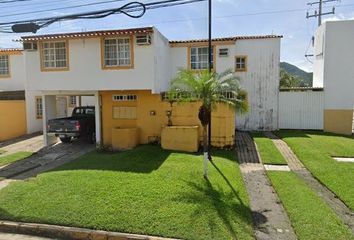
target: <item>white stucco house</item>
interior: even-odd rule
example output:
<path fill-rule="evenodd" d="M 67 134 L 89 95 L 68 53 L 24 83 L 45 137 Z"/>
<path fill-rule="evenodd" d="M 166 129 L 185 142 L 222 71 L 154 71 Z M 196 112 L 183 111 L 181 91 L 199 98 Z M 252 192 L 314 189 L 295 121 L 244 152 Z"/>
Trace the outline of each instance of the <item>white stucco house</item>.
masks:
<path fill-rule="evenodd" d="M 354 133 L 354 84 L 354 49 L 353 45 L 354 41 L 354 20 L 349 20 L 345 21 L 331 21 L 323 23 L 317 30 L 315 35 L 314 68 L 314 76 L 313 81 L 314 87 L 320 87 L 324 89 L 324 104 L 323 108 L 324 128 L 325 131 L 347 134 Z"/>
<path fill-rule="evenodd" d="M 120 98 L 126 98 L 132 95 L 144 92 L 146 97 L 158 95 L 168 90 L 170 82 L 180 68 L 186 68 L 198 70 L 207 68 L 207 40 L 170 41 L 165 37 L 154 27 L 59 34 L 26 36 L 21 39 L 24 45 L 23 58 L 25 63 L 26 97 L 31 98 L 40 96 L 42 100 L 43 120 L 43 129 L 46 143 L 50 144 L 51 140 L 46 134 L 46 123 L 48 119 L 57 117 L 56 100 L 63 96 L 93 96 L 96 109 L 96 138 L 99 143 L 105 130 L 111 126 L 112 117 L 106 119 L 106 114 L 112 114 L 112 109 L 105 113 L 105 105 L 113 105 Z M 278 115 L 280 44 L 281 36 L 273 35 L 263 36 L 241 36 L 213 39 L 213 69 L 218 72 L 228 69 L 233 69 L 240 78 L 242 86 L 249 92 L 250 112 L 245 116 L 237 117 L 236 123 L 238 128 L 244 130 L 273 130 L 278 129 Z M 38 111 L 38 104 L 34 101 L 29 101 L 27 105 L 28 118 L 33 119 Z M 29 123 L 29 131 L 38 130 L 38 125 Z M 120 115 L 113 110 L 113 115 Z"/>

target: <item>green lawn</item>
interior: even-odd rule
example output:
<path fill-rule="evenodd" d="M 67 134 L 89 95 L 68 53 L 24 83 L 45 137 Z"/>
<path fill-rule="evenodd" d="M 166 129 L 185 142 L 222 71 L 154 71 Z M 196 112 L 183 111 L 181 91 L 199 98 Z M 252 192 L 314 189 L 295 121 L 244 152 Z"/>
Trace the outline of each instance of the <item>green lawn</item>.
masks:
<path fill-rule="evenodd" d="M 124 153 L 108 154 L 90 153 L 56 170 L 42 174 L 35 178 L 25 182 L 15 182 L 0 191 L 0 219 L 13 220 L 75 226 L 106 230 L 154 235 L 187 239 L 253 239 L 252 219 L 246 190 L 236 161 L 234 152 L 218 151 L 214 158 L 214 165 L 209 165 L 209 181 L 205 180 L 202 176 L 202 156 L 166 151 L 157 146 L 151 146 L 145 145 Z"/>
<path fill-rule="evenodd" d="M 342 223 L 331 209 L 326 205 L 324 201 L 307 186 L 295 173 L 289 172 L 282 172 L 268 171 L 267 173 L 289 216 L 290 220 L 299 240 L 311 240 L 326 239 L 347 240 L 354 239 L 354 237 L 348 227 Z"/>
<path fill-rule="evenodd" d="M 287 165 L 286 161 L 282 155 L 278 150 L 272 141 L 272 140 L 265 136 L 264 133 L 260 132 L 252 132 L 251 134 L 253 138 L 257 145 L 258 150 L 260 153 L 263 164 L 283 165 Z"/>
<path fill-rule="evenodd" d="M 18 152 L 16 153 L 4 156 L 0 156 L 0 167 L 14 162 L 20 160 L 21 160 L 28 157 L 32 155 L 34 153 L 28 152 Z"/>
<path fill-rule="evenodd" d="M 303 163 L 315 177 L 330 189 L 344 202 L 354 211 L 354 189 L 353 185 L 354 181 L 354 163 L 340 163 L 335 161 L 331 156 L 349 156 L 354 157 L 354 139 L 353 137 L 310 131 L 306 132 L 302 131 L 280 131 L 276 133 L 283 138 Z"/>

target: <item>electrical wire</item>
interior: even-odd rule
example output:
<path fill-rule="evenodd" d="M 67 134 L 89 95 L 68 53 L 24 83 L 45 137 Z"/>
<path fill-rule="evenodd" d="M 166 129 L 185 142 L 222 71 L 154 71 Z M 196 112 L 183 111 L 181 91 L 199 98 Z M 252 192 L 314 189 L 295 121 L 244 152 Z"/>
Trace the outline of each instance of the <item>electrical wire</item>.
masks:
<path fill-rule="evenodd" d="M 52 22 L 65 20 L 82 19 L 102 18 L 113 14 L 117 14 L 122 13 L 129 16 L 130 15 L 125 13 L 140 11 L 143 10 L 145 5 L 145 9 L 155 9 L 157 8 L 173 6 L 205 1 L 207 0 L 166 0 L 162 1 L 153 2 L 145 4 L 138 2 L 133 2 L 126 4 L 123 6 L 118 8 L 114 8 L 87 12 L 61 16 L 55 17 L 40 18 L 36 19 L 31 19 L 15 21 L 0 23 L 0 26 L 10 26 L 13 24 L 30 23 L 37 22 L 41 24 L 45 24 L 47 22 Z"/>

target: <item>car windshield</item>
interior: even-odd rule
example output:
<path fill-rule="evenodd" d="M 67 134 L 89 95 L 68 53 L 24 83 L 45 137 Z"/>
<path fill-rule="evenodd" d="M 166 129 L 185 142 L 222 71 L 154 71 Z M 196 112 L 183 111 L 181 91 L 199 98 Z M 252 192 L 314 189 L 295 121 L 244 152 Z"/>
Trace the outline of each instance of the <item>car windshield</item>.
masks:
<path fill-rule="evenodd" d="M 73 113 L 73 115 L 95 115 L 95 111 L 94 108 L 76 108 Z"/>

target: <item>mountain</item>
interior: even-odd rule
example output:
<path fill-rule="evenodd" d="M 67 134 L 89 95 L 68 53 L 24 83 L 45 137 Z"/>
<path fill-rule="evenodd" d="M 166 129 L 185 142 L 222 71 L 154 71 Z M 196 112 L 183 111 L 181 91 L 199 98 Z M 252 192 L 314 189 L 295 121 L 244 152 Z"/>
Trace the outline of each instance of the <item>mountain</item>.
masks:
<path fill-rule="evenodd" d="M 303 84 L 302 85 L 311 87 L 312 86 L 313 78 L 313 73 L 311 72 L 307 72 L 301 69 L 296 66 L 286 62 L 281 62 L 280 64 L 280 68 L 284 70 L 291 75 L 295 76 L 301 79 Z"/>

